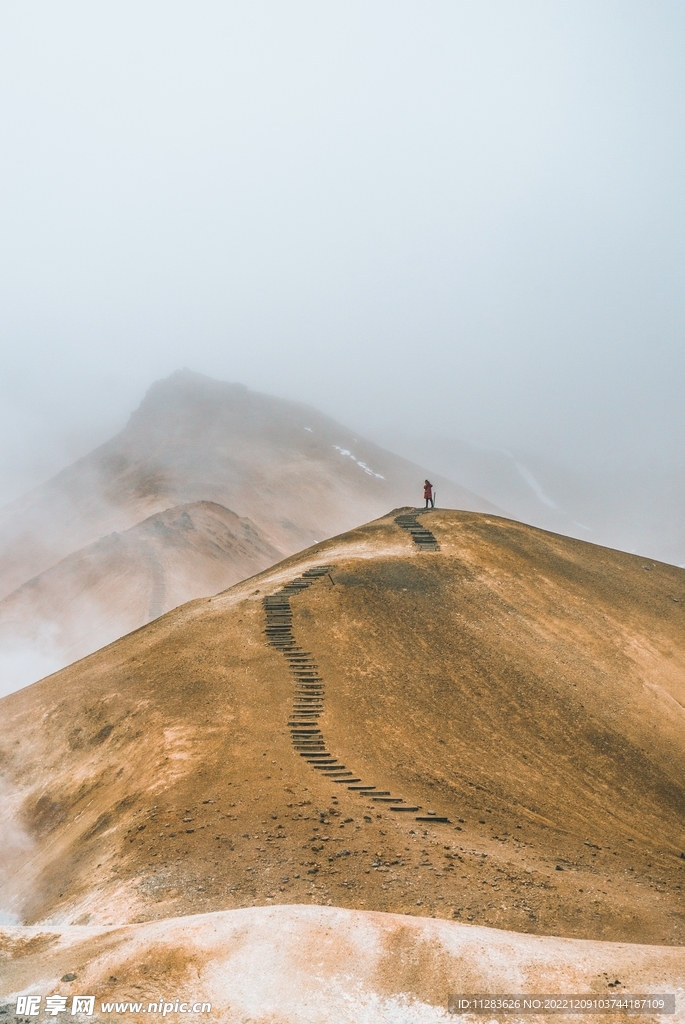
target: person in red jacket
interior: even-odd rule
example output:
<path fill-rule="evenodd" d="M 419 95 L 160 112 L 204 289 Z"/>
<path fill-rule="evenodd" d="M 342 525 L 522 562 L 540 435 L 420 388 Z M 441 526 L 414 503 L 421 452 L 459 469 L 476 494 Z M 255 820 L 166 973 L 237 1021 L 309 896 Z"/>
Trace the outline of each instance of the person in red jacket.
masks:
<path fill-rule="evenodd" d="M 425 508 L 427 509 L 430 503 L 431 508 L 435 507 L 434 506 L 434 501 L 432 485 L 429 480 L 426 479 L 424 483 L 424 490 Z"/>

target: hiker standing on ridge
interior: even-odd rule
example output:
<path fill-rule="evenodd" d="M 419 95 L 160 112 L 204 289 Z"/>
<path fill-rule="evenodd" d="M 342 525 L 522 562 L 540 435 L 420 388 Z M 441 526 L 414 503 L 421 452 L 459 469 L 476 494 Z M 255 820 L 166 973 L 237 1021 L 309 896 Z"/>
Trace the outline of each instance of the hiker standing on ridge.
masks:
<path fill-rule="evenodd" d="M 425 508 L 428 509 L 430 503 L 431 508 L 434 508 L 434 501 L 433 494 L 432 485 L 429 480 L 426 479 L 424 483 L 424 490 Z"/>

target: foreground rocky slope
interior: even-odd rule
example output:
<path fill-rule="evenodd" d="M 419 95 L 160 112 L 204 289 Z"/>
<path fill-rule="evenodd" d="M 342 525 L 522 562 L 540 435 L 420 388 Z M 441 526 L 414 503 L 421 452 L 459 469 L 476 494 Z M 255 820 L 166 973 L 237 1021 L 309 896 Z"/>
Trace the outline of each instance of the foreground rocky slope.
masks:
<path fill-rule="evenodd" d="M 223 594 L 184 606 L 64 671 L 2 701 L 0 753 L 8 818 L 15 827 L 5 846 L 3 906 L 28 923 L 111 924 L 265 904 L 306 902 L 458 920 L 537 934 L 660 944 L 682 944 L 685 658 L 683 619 L 685 573 L 675 568 L 543 532 L 492 516 L 436 510 L 418 519 L 440 548 L 417 544 L 397 513 L 304 552 Z M 265 598 L 289 603 L 282 634 L 266 631 Z"/>

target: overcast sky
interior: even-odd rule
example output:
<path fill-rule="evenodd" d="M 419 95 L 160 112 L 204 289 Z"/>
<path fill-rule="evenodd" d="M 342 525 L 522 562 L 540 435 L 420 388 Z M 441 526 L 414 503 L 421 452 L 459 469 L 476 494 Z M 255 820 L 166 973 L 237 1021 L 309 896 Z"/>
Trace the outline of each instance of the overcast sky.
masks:
<path fill-rule="evenodd" d="M 681 459 L 685 431 L 684 166 L 685 7 L 675 0 L 530 0 L 325 0 L 76 3 L 36 1 L 0 7 L 1 233 L 0 497 L 7 497 L 120 426 L 152 380 L 183 366 L 317 406 L 361 431 L 411 425 L 488 444 L 534 449 L 573 459 Z"/>

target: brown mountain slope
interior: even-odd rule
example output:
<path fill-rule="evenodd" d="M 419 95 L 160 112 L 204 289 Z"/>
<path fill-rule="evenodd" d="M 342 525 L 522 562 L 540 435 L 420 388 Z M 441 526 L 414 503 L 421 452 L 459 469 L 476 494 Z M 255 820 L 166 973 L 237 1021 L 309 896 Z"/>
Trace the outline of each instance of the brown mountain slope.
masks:
<path fill-rule="evenodd" d="M 526 932 L 668 944 L 683 943 L 685 717 L 685 576 L 681 570 L 484 515 L 435 510 L 419 520 L 433 531 L 440 550 L 418 546 L 392 515 L 316 547 L 215 598 L 187 604 L 97 654 L 3 701 L 0 755 L 16 832 L 14 866 L 4 887 L 4 905 L 29 921 L 112 923 L 267 903 L 320 902 L 360 909 L 443 916 Z M 315 566 L 331 567 L 302 581 L 309 586 L 279 594 L 283 585 Z M 314 756 L 318 744 L 337 759 L 337 771 Z M 265 635 L 265 596 L 274 609 Z M 349 785 L 375 786 L 363 796 Z"/>
<path fill-rule="evenodd" d="M 30 648 L 67 664 L 92 652 L 186 601 L 215 593 L 272 564 L 279 554 L 258 532 L 251 522 L 214 503 L 198 502 L 165 510 L 122 533 L 114 533 L 65 558 L 0 601 L 0 649 Z"/>
<path fill-rule="evenodd" d="M 212 500 L 252 520 L 263 537 L 277 549 L 281 557 L 382 514 L 389 506 L 419 499 L 426 470 L 354 435 L 351 431 L 308 406 L 253 392 L 241 385 L 221 382 L 189 371 L 180 371 L 154 384 L 121 433 L 0 513 L 0 598 L 68 555 L 114 531 L 124 531 L 152 514 L 175 505 Z M 471 509 L 498 511 L 486 501 L 448 481 L 436 478 L 441 504 Z"/>

